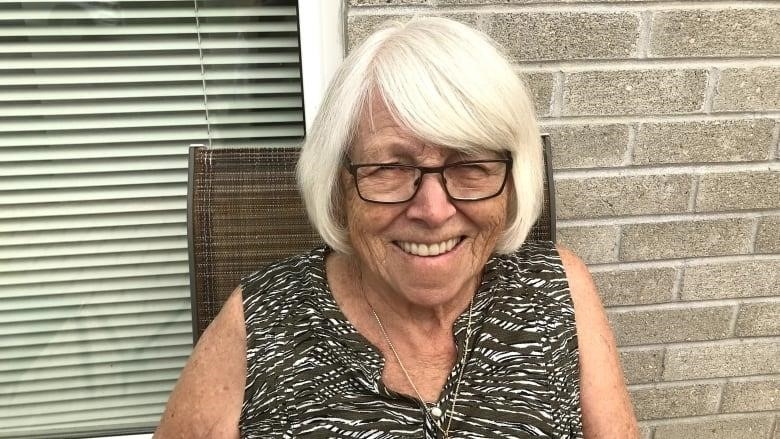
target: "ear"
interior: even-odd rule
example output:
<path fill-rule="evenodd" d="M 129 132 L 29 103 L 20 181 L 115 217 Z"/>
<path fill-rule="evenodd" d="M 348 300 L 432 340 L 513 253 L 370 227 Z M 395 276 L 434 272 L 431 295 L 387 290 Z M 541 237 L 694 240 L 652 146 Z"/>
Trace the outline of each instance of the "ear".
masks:
<path fill-rule="evenodd" d="M 517 216 L 517 197 L 515 192 L 515 188 L 511 174 L 510 174 L 508 178 L 506 183 L 505 192 L 507 199 L 506 204 L 507 202 L 506 211 L 507 211 L 506 222 L 507 225 L 511 224 Z"/>
<path fill-rule="evenodd" d="M 336 187 L 333 192 L 334 219 L 338 226 L 346 230 L 348 223 L 348 211 L 347 207 L 350 199 L 353 198 L 350 193 L 352 185 L 352 176 L 342 167 L 341 171 L 339 172 Z"/>

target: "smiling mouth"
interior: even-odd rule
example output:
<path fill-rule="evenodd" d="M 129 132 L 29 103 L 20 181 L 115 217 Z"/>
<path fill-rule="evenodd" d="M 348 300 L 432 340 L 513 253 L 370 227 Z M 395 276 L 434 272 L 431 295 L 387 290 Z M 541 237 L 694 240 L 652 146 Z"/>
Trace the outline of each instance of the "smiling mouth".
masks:
<path fill-rule="evenodd" d="M 426 257 L 437 256 L 451 251 L 456 245 L 460 243 L 463 237 L 457 237 L 438 243 L 429 244 L 399 241 L 395 243 L 405 252 L 417 256 L 422 256 Z"/>

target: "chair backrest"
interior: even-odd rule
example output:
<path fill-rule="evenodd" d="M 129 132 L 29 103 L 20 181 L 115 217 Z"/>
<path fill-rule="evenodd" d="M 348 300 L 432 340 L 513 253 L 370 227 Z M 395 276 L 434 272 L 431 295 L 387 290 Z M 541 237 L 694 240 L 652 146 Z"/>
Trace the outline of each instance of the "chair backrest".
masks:
<path fill-rule="evenodd" d="M 295 172 L 299 150 L 291 148 L 208 149 L 204 147 L 190 147 L 187 218 L 193 326 L 193 335 L 195 343 L 217 314 L 228 297 L 243 277 L 274 261 L 306 251 L 320 244 L 321 240 L 309 223 L 296 185 Z M 544 210 L 527 239 L 555 241 L 554 191 L 550 166 L 550 151 L 549 136 L 543 137 L 546 167 Z"/>

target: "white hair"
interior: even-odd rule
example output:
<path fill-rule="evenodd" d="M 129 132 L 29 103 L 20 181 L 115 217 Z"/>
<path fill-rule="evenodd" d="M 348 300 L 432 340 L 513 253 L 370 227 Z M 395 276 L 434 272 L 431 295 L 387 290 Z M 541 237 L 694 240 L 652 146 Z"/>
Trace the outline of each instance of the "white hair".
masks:
<path fill-rule="evenodd" d="M 496 252 L 509 254 L 521 246 L 538 216 L 543 202 L 543 160 L 541 140 L 532 103 L 526 88 L 502 53 L 488 36 L 460 23 L 441 18 L 415 18 L 405 23 L 388 22 L 351 52 L 337 71 L 328 89 L 321 108 L 303 145 L 297 169 L 298 181 L 310 221 L 325 242 L 336 251 L 350 252 L 351 248 L 341 207 L 344 193 L 339 176 L 356 134 L 359 120 L 374 94 L 378 95 L 399 124 L 426 143 L 461 151 L 508 151 L 513 161 L 506 227 L 497 244 Z"/>

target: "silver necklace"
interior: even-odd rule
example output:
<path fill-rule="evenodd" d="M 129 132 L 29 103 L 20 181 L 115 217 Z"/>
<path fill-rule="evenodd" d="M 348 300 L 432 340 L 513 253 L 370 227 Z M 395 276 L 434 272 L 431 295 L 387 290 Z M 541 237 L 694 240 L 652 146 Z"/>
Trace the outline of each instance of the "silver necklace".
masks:
<path fill-rule="evenodd" d="M 376 311 L 367 298 L 364 292 L 364 298 L 370 309 L 384 338 L 400 367 L 408 382 L 419 400 L 425 407 L 427 413 L 435 418 L 440 418 L 443 414 L 442 410 L 437 406 L 429 407 L 429 404 L 424 400 L 410 376 L 383 325 Z M 449 418 L 447 422 L 446 429 L 441 426 L 439 422 L 434 421 L 434 425 L 443 433 L 445 439 L 450 438 L 449 433 L 454 415 L 462 377 L 465 366 L 464 362 L 467 354 L 471 333 L 472 318 L 474 297 L 470 300 L 465 343 L 458 377 L 452 399 L 452 403 L 449 412 Z"/>

